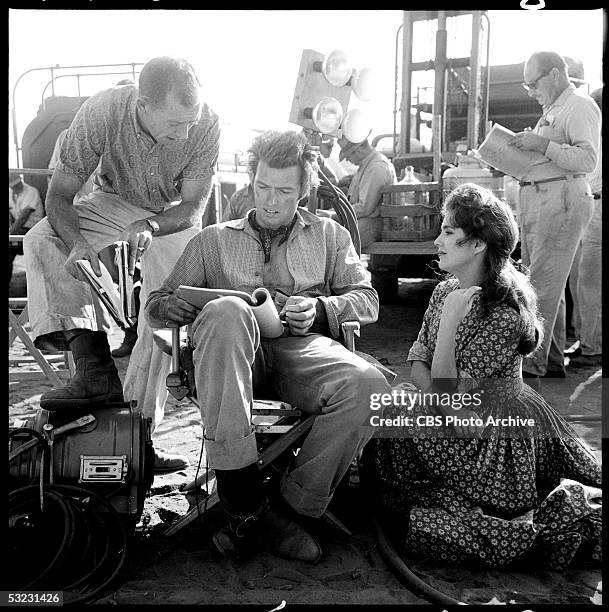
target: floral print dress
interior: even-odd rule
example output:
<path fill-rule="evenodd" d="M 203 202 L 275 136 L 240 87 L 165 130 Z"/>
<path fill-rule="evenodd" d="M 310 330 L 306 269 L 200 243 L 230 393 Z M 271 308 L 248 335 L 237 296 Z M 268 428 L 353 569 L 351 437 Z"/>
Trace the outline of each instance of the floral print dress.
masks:
<path fill-rule="evenodd" d="M 458 437 L 452 427 L 417 426 L 416 416 L 433 414 L 434 409 L 419 403 L 410 409 L 395 405 L 384 412 L 384 417 L 407 413 L 412 419 L 410 426 L 380 428 L 364 450 L 364 463 L 379 504 L 379 513 L 407 555 L 420 555 L 449 562 L 475 561 L 490 566 L 502 566 L 527 558 L 539 560 L 555 570 L 565 567 L 577 556 L 601 560 L 601 468 L 593 453 L 568 425 L 535 390 L 521 381 L 522 357 L 517 351 L 522 322 L 519 313 L 505 305 L 496 306 L 484 315 L 478 294 L 456 332 L 456 364 L 459 378 L 484 394 L 484 402 L 473 409 L 486 424 L 488 417 L 513 417 L 512 424 L 487 425 L 480 437 Z M 452 279 L 441 283 L 435 288 L 419 334 L 408 355 L 408 361 L 421 360 L 431 366 L 444 299 L 459 286 L 457 280 Z M 414 394 L 417 390 L 413 385 L 405 385 L 404 389 Z"/>

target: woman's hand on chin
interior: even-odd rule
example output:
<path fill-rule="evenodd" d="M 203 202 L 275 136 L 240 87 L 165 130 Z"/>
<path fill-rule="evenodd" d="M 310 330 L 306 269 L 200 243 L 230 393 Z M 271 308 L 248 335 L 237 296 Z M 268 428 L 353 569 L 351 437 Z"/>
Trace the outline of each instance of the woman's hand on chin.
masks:
<path fill-rule="evenodd" d="M 442 310 L 442 320 L 453 325 L 458 325 L 465 317 L 470 310 L 472 306 L 475 295 L 481 291 L 481 286 L 472 286 L 466 289 L 457 289 L 448 294 L 445 299 Z"/>

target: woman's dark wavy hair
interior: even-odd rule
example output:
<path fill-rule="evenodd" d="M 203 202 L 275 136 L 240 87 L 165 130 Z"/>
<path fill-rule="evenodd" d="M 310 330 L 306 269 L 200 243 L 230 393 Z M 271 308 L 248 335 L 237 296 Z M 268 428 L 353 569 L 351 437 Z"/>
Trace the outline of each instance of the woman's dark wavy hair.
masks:
<path fill-rule="evenodd" d="M 523 322 L 523 332 L 517 349 L 521 354 L 526 355 L 534 351 L 541 342 L 543 335 L 543 327 L 537 311 L 537 296 L 524 267 L 514 262 L 510 257 L 516 247 L 519 236 L 518 226 L 510 206 L 498 199 L 490 190 L 471 183 L 467 183 L 457 187 L 447 196 L 442 208 L 443 216 L 449 218 L 452 226 L 461 228 L 466 235 L 461 244 L 477 238 L 486 244 L 484 278 L 481 284 L 483 308 L 485 315 L 492 306 L 504 303 L 513 308 L 520 314 Z"/>

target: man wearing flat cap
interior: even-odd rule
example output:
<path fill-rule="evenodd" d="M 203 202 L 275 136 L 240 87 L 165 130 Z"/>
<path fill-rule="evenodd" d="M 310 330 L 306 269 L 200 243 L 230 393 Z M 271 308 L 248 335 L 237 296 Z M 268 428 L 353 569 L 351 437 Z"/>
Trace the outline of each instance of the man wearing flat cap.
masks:
<path fill-rule="evenodd" d="M 354 143 L 343 137 L 338 140 L 340 149 L 339 160 L 346 159 L 358 167 L 349 186 L 347 196 L 357 217 L 362 249 L 372 242 L 380 240 L 382 228 L 382 221 L 380 214 L 381 192 L 383 188 L 396 183 L 396 174 L 393 166 L 387 157 L 372 147 L 367 139 L 359 143 Z"/>

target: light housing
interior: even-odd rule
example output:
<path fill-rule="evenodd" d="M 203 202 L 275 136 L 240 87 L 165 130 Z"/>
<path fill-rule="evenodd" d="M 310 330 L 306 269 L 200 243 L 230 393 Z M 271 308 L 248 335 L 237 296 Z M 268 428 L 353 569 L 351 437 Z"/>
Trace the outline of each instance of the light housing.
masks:
<path fill-rule="evenodd" d="M 289 117 L 289 122 L 303 127 L 308 130 L 330 134 L 334 137 L 338 136 L 340 121 L 333 116 L 335 112 L 332 106 L 324 99 L 333 98 L 341 105 L 342 117 L 346 114 L 352 94 L 352 88 L 344 85 L 339 87 L 330 84 L 322 72 L 322 67 L 325 58 L 323 54 L 311 49 L 304 49 L 302 55 Z M 326 131 L 331 123 L 337 124 L 335 130 L 331 132 Z M 336 116 L 338 116 L 338 109 L 336 109 Z M 315 115 L 316 122 L 312 121 Z"/>
<path fill-rule="evenodd" d="M 305 110 L 305 116 L 311 113 L 311 118 L 317 130 L 324 134 L 329 134 L 336 131 L 341 124 L 343 117 L 343 109 L 340 103 L 336 98 L 330 97 L 323 97 L 312 110 L 308 109 Z"/>
<path fill-rule="evenodd" d="M 337 87 L 341 87 L 347 84 L 353 73 L 353 69 L 346 54 L 340 50 L 335 50 L 325 57 L 322 63 L 321 70 L 324 76 L 329 83 Z"/>
<path fill-rule="evenodd" d="M 355 108 L 347 112 L 342 123 L 342 130 L 343 136 L 353 143 L 361 143 L 367 138 L 371 131 L 371 122 L 368 113 L 359 108 Z"/>
<path fill-rule="evenodd" d="M 354 69 L 351 79 L 351 86 L 356 96 L 362 101 L 369 101 L 373 99 L 376 93 L 378 86 L 376 73 L 371 67 L 365 67 L 361 69 Z"/>

